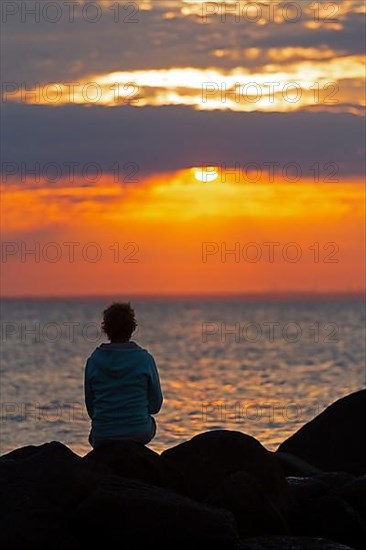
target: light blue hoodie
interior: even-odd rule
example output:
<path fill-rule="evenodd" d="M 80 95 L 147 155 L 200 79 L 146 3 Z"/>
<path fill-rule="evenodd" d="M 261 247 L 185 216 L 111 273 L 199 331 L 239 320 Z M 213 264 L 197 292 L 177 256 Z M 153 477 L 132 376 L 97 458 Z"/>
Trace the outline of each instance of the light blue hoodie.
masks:
<path fill-rule="evenodd" d="M 154 359 L 150 353 L 133 342 L 101 344 L 87 360 L 85 371 L 85 400 L 88 413 L 92 421 L 92 439 L 123 439 L 132 436 L 147 440 L 151 439 L 154 422 L 150 415 L 158 413 L 161 407 L 163 399 L 158 373 Z"/>

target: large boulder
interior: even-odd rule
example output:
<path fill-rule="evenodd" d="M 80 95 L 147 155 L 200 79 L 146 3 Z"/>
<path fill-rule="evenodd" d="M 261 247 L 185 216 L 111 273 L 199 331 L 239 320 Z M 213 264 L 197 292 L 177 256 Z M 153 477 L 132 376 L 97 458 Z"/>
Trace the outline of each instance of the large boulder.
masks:
<path fill-rule="evenodd" d="M 288 453 L 276 452 L 274 455 L 286 477 L 292 476 L 301 477 L 305 477 L 321 473 L 320 469 L 314 466 L 309 464 L 303 460 L 295 456 Z"/>
<path fill-rule="evenodd" d="M 22 459 L 27 458 L 46 449 L 58 450 L 62 452 L 61 449 L 64 449 L 64 446 L 58 442 L 54 442 L 46 443 L 42 445 L 37 446 L 33 445 L 24 446 L 11 451 L 5 454 L 1 455 L 0 460 L 18 460 Z M 59 446 L 62 445 L 62 447 Z"/>
<path fill-rule="evenodd" d="M 292 454 L 325 471 L 343 471 L 358 475 L 366 474 L 366 431 L 365 427 L 366 409 L 366 390 L 362 390 L 345 397 L 335 402 L 319 415 L 304 426 L 279 446 L 278 451 Z"/>
<path fill-rule="evenodd" d="M 291 497 L 292 502 L 294 496 L 297 501 L 303 501 L 310 498 L 317 498 L 330 492 L 336 494 L 344 485 L 349 483 L 351 480 L 360 478 L 355 478 L 350 474 L 342 472 L 339 473 L 335 472 L 323 472 L 323 473 L 305 477 L 295 477 L 293 476 L 287 477 L 287 481 L 291 489 Z"/>
<path fill-rule="evenodd" d="M 7 514 L 20 511 L 40 509 L 54 509 L 60 513 L 78 505 L 89 492 L 94 483 L 94 476 L 83 465 L 82 459 L 67 447 L 59 442 L 49 442 L 34 448 L 28 447 L 6 455 L 0 459 L 0 514 Z"/>
<path fill-rule="evenodd" d="M 275 537 L 258 537 L 246 540 L 242 544 L 241 549 L 244 550 L 354 550 L 350 547 L 320 538 L 296 537 Z"/>
<path fill-rule="evenodd" d="M 359 479 L 351 474 L 344 472 L 323 472 L 310 476 L 314 479 L 318 480 L 322 482 L 330 488 L 335 490 L 349 483 L 355 479 Z"/>
<path fill-rule="evenodd" d="M 75 512 L 73 518 L 74 530 L 82 544 L 82 550 L 88 550 L 92 547 L 107 548 L 122 548 L 138 550 L 149 548 L 170 548 L 176 550 L 199 550 L 203 548 L 211 550 L 235 550 L 239 548 L 239 540 L 233 517 L 229 512 L 218 510 L 193 501 L 181 495 L 154 486 L 150 486 L 134 480 L 113 478 L 103 480 L 91 495 L 83 501 Z"/>
<path fill-rule="evenodd" d="M 222 482 L 211 492 L 206 501 L 216 507 L 226 509 L 232 512 L 236 520 L 240 537 L 245 538 L 260 535 L 283 535 L 289 533 L 287 525 L 281 514 L 274 505 L 257 480 L 244 470 L 231 475 Z"/>
<path fill-rule="evenodd" d="M 142 444 L 130 441 L 119 442 L 93 450 L 86 455 L 83 459 L 86 466 L 102 474 L 111 474 L 131 479 L 136 479 L 151 484 L 172 489 L 179 492 L 184 492 L 183 482 L 180 473 L 175 470 L 173 466 L 157 453 Z"/>
<path fill-rule="evenodd" d="M 315 478 L 287 478 L 292 494 L 292 504 L 287 511 L 286 516 L 291 532 L 297 536 L 312 537 L 321 537 L 362 550 L 366 547 L 366 526 L 356 511 L 335 492 L 335 487 L 323 480 Z"/>
<path fill-rule="evenodd" d="M 202 500 L 210 494 L 214 488 L 220 484 L 229 476 L 237 472 L 244 471 L 248 472 L 259 482 L 265 493 L 269 495 L 275 505 L 281 505 L 285 498 L 287 486 L 282 470 L 271 452 L 267 451 L 255 438 L 236 431 L 222 430 L 216 430 L 197 435 L 190 440 L 167 450 L 162 453 L 162 457 L 170 463 L 182 473 L 189 497 Z"/>
<path fill-rule="evenodd" d="M 40 508 L 34 509 L 21 510 L 0 516 L 0 540 L 1 548 L 5 549 L 40 550 L 80 550 L 80 545 L 76 537 L 72 534 L 70 524 L 64 519 L 58 518 L 54 511 Z"/>
<path fill-rule="evenodd" d="M 322 480 L 315 477 L 287 477 L 286 479 L 288 484 L 290 488 L 290 499 L 291 503 L 301 503 L 312 499 L 316 499 L 324 495 L 328 494 L 329 490 L 329 486 Z"/>
<path fill-rule="evenodd" d="M 337 492 L 341 498 L 350 504 L 359 514 L 362 519 L 366 524 L 366 475 L 364 476 L 358 477 L 347 483 L 338 488 Z"/>
<path fill-rule="evenodd" d="M 51 442 L 43 445 L 25 447 L 3 456 L 0 460 L 0 544 L 1 548 L 44 549 L 62 550 L 64 548 L 79 549 L 78 540 L 73 536 L 69 523 L 70 514 L 94 487 L 95 478 L 83 466 L 82 459 L 61 443 Z"/>

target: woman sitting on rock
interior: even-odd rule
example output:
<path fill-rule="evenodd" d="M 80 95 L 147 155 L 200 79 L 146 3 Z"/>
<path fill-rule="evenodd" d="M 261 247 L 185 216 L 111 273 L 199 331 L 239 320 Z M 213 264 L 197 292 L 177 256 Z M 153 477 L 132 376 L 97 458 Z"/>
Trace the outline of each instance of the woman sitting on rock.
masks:
<path fill-rule="evenodd" d="M 125 440 L 131 440 L 146 444 L 152 440 L 156 432 L 156 422 L 151 415 L 159 413 L 163 400 L 157 368 L 154 359 L 147 351 L 129 339 L 137 326 L 134 312 L 129 303 L 114 303 L 103 312 L 102 328 L 110 341 L 97 347 L 87 361 L 85 371 L 85 400 L 88 413 L 92 421 L 92 426 L 89 438 L 90 444 L 95 448 L 107 445 L 116 441 Z"/>

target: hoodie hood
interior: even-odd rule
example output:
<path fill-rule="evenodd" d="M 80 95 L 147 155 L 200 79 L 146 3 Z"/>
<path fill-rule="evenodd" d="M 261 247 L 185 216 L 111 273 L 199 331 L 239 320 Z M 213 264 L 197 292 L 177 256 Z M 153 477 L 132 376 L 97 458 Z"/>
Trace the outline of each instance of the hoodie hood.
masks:
<path fill-rule="evenodd" d="M 141 361 L 141 356 L 148 353 L 134 342 L 128 342 L 126 343 L 105 343 L 96 348 L 90 358 L 96 369 L 103 371 L 104 374 L 109 376 L 116 377 L 125 376 L 135 369 Z"/>

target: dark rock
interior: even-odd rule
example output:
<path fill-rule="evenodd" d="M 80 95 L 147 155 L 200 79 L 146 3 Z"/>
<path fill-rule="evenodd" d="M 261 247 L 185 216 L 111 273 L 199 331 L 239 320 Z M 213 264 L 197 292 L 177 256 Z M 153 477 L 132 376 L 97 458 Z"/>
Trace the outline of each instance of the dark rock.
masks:
<path fill-rule="evenodd" d="M 268 451 L 254 438 L 240 432 L 224 430 L 217 430 L 200 434 L 185 442 L 163 452 L 162 456 L 182 473 L 189 496 L 201 500 L 210 494 L 212 490 L 231 474 L 241 471 L 246 471 L 256 478 L 261 485 L 266 494 L 270 496 L 275 505 L 281 504 L 285 497 L 287 489 L 286 481 L 282 471 L 272 453 Z"/>
<path fill-rule="evenodd" d="M 84 468 L 82 459 L 61 443 L 51 442 L 37 447 L 25 458 L 19 458 L 23 453 L 21 448 L 13 460 L 8 454 L 0 460 L 0 513 L 4 514 L 32 509 L 44 509 L 67 510 L 76 506 L 88 493 L 94 482 L 94 476 Z"/>
<path fill-rule="evenodd" d="M 53 549 L 57 550 L 78 548 L 78 543 L 68 528 L 68 516 L 95 486 L 94 477 L 83 466 L 82 459 L 61 443 L 53 442 L 36 447 L 28 447 L 19 449 L 0 458 L 0 547 L 12 549 Z"/>
<path fill-rule="evenodd" d="M 206 548 L 210 550 L 237 549 L 239 541 L 233 517 L 229 512 L 218 510 L 193 501 L 188 498 L 155 486 L 149 486 L 138 481 L 116 478 L 112 480 L 104 480 L 87 499 L 83 501 L 74 514 L 74 531 L 82 545 L 82 549 L 88 550 L 92 547 L 109 548 L 122 548 L 137 550 L 144 550 L 148 548 L 164 548 L 178 550 L 201 550 Z"/>
<path fill-rule="evenodd" d="M 281 467 L 286 477 L 291 476 L 301 477 L 305 477 L 321 473 L 320 469 L 314 466 L 309 464 L 303 460 L 295 456 L 288 453 L 276 452 L 274 455 Z"/>
<path fill-rule="evenodd" d="M 366 529 L 357 512 L 334 492 L 334 488 L 328 485 L 322 480 L 314 478 L 287 478 L 290 486 L 293 499 L 292 504 L 287 511 L 286 516 L 291 532 L 297 536 L 320 537 L 351 546 L 363 550 L 366 546 Z"/>
<path fill-rule="evenodd" d="M 0 541 L 2 549 L 43 550 L 80 550 L 80 545 L 76 538 L 71 534 L 69 525 L 66 521 L 58 519 L 53 512 L 49 510 L 39 509 L 34 510 L 30 509 L 6 515 L 0 518 Z"/>
<path fill-rule="evenodd" d="M 327 494 L 330 492 L 337 493 L 341 488 L 355 479 L 351 474 L 334 472 L 323 472 L 323 473 L 305 477 L 297 477 L 291 476 L 286 478 L 288 483 L 291 488 L 291 494 L 296 496 L 297 500 L 302 500 L 310 498 L 315 498 L 322 495 Z"/>
<path fill-rule="evenodd" d="M 22 447 L 14 450 L 6 454 L 0 456 L 0 460 L 5 460 L 9 459 L 12 460 L 28 458 L 33 455 L 37 453 L 46 445 L 48 446 L 51 445 L 53 446 L 58 445 L 58 442 L 52 442 L 39 446 L 31 445 Z"/>
<path fill-rule="evenodd" d="M 356 478 L 345 485 L 338 489 L 338 493 L 341 498 L 347 502 L 357 511 L 365 523 L 366 521 L 366 476 Z"/>
<path fill-rule="evenodd" d="M 323 539 L 319 538 L 295 537 L 257 537 L 255 538 L 249 539 L 243 542 L 241 546 L 242 550 L 354 550 L 349 546 L 347 546 Z"/>
<path fill-rule="evenodd" d="M 318 498 L 323 495 L 328 494 L 329 490 L 329 486 L 322 480 L 311 477 L 287 477 L 286 479 L 289 486 L 291 490 L 291 501 L 302 502 L 312 499 Z"/>
<path fill-rule="evenodd" d="M 259 535 L 267 534 L 271 535 L 288 534 L 288 528 L 285 521 L 282 516 L 265 493 L 258 481 L 245 471 L 234 473 L 228 477 L 214 489 L 207 499 L 206 502 L 220 508 L 226 509 L 232 512 L 235 518 L 238 527 L 239 535 L 243 538 Z"/>
<path fill-rule="evenodd" d="M 366 431 L 364 427 L 364 420 L 366 416 L 366 390 L 362 390 L 345 397 L 335 402 L 313 420 L 304 426 L 292 436 L 280 445 L 278 451 L 292 454 L 325 471 L 342 472 L 347 472 L 357 475 L 366 474 Z"/>
<path fill-rule="evenodd" d="M 116 443 L 92 451 L 83 458 L 85 464 L 90 468 L 102 474 L 111 474 L 131 479 L 136 479 L 151 484 L 172 489 L 178 492 L 184 492 L 182 476 L 173 467 L 158 454 L 142 444 L 130 441 Z"/>
<path fill-rule="evenodd" d="M 323 472 L 312 476 L 312 478 L 318 480 L 322 482 L 330 488 L 332 489 L 336 489 L 340 488 L 346 484 L 350 483 L 355 477 L 349 473 L 343 472 Z"/>

